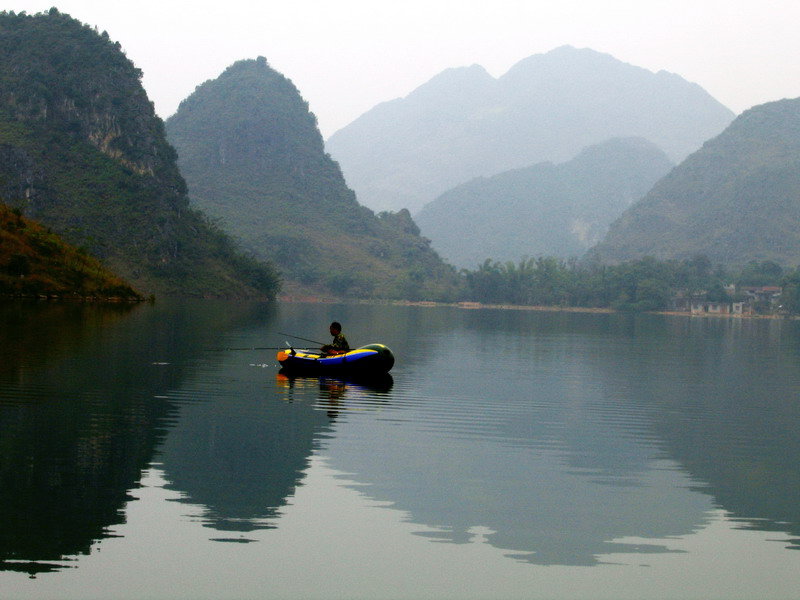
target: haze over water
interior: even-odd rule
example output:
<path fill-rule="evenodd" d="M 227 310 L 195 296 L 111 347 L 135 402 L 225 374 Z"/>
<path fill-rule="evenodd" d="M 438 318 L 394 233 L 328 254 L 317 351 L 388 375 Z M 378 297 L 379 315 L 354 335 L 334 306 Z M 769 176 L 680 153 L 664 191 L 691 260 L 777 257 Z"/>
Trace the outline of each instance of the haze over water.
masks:
<path fill-rule="evenodd" d="M 2 598 L 791 598 L 800 584 L 800 447 L 796 434 L 800 420 L 800 326 L 794 321 L 725 319 L 390 306 L 163 302 L 135 307 L 0 303 L 0 594 Z M 386 342 L 398 357 L 391 379 L 369 383 L 280 376 L 272 350 L 239 349 L 283 345 L 282 331 L 327 342 L 327 323 L 340 320 L 352 345 Z"/>

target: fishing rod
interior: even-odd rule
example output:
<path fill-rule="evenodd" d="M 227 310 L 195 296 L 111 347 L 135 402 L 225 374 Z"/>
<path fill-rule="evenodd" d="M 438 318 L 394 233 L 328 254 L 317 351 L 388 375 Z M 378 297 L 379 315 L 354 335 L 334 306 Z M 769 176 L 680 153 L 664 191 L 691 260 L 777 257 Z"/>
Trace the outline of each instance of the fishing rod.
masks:
<path fill-rule="evenodd" d="M 320 342 L 313 340 L 292 335 L 291 334 L 278 332 L 278 335 L 282 335 L 296 339 L 316 344 L 322 346 L 327 344 L 324 342 Z"/>
<path fill-rule="evenodd" d="M 252 350 L 282 350 L 286 349 L 285 345 L 284 347 L 244 347 L 228 348 L 224 348 L 225 351 L 234 351 L 245 350 L 243 351 Z"/>
<path fill-rule="evenodd" d="M 286 350 L 286 348 L 293 349 L 292 345 L 287 341 L 285 341 L 285 346 L 279 347 L 227 347 L 222 350 L 229 351 L 237 351 L 244 350 L 242 351 L 257 350 Z"/>
<path fill-rule="evenodd" d="M 282 350 L 286 347 L 240 347 L 238 348 L 225 348 L 225 350 Z M 292 335 L 290 334 L 278 332 L 278 335 L 281 335 L 312 343 L 322 346 L 326 344 L 325 343 Z M 291 346 L 287 340 L 286 346 L 291 348 Z"/>

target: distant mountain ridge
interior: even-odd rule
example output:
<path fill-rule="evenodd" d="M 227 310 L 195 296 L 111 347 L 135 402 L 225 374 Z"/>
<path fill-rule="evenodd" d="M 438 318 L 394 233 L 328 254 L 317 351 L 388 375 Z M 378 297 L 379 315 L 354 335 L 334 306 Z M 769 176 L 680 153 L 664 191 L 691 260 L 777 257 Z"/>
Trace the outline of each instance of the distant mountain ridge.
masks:
<path fill-rule="evenodd" d="M 192 200 L 256 256 L 273 261 L 280 268 L 287 293 L 326 294 L 349 297 L 378 297 L 420 299 L 450 299 L 460 283 L 454 270 L 443 262 L 422 236 L 407 210 L 378 216 L 358 203 L 354 194 L 346 185 L 338 165 L 327 154 L 313 114 L 291 81 L 270 67 L 264 56 L 254 60 L 237 61 L 219 76 L 198 86 L 166 123 L 167 135 L 178 151 L 180 167 L 188 183 Z"/>
<path fill-rule="evenodd" d="M 583 150 L 578 156 L 562 164 L 543 163 L 502 173 L 488 178 L 479 178 L 452 189 L 424 207 L 416 218 L 423 234 L 431 239 L 433 247 L 448 261 L 458 267 L 473 269 L 487 259 L 516 262 L 523 257 L 552 256 L 565 258 L 581 256 L 604 236 L 610 222 L 648 191 L 652 185 L 673 167 L 665 153 L 642 137 L 610 140 Z"/>
<path fill-rule="evenodd" d="M 331 136 L 325 146 L 340 164 L 349 186 L 355 190 L 360 202 L 376 210 L 407 208 L 414 214 L 425 204 L 452 187 L 479 176 L 485 176 L 546 161 L 563 162 L 576 156 L 583 148 L 616 137 L 642 137 L 658 145 L 676 163 L 728 126 L 734 115 L 699 86 L 667 72 L 654 73 L 619 61 L 607 54 L 566 46 L 522 60 L 497 80 L 479 66 L 450 69 L 436 76 L 404 98 L 380 104 Z"/>
<path fill-rule="evenodd" d="M 279 285 L 272 269 L 237 252 L 231 241 L 188 204 L 185 182 L 178 169 L 175 151 L 166 141 L 162 121 L 157 117 L 140 81 L 142 74 L 108 36 L 55 10 L 35 15 L 0 13 L 0 198 L 93 255 L 144 293 L 208 296 L 246 296 L 273 297 Z"/>
<path fill-rule="evenodd" d="M 737 266 L 753 261 L 773 261 L 784 266 L 800 265 L 800 98 L 764 104 L 745 111 L 724 131 L 679 165 L 663 179 L 639 202 L 632 206 L 612 224 L 605 239 L 590 252 L 590 259 L 613 263 L 648 256 L 659 258 L 686 258 L 699 254 L 707 255 L 714 263 Z"/>

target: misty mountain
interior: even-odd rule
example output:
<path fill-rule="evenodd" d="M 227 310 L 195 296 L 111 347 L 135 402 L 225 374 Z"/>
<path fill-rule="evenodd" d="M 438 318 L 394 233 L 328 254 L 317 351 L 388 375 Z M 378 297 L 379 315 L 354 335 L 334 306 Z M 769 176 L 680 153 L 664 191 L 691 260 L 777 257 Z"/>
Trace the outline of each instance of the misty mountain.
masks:
<path fill-rule="evenodd" d="M 274 271 L 237 252 L 229 238 L 208 223 L 204 215 L 190 208 L 184 181 L 178 170 L 175 152 L 165 139 L 163 126 L 141 84 L 142 73 L 126 57 L 118 43 L 54 9 L 34 16 L 0 12 L 0 200 L 61 235 L 66 241 L 99 258 L 141 292 L 191 295 L 274 296 L 278 283 Z"/>
<path fill-rule="evenodd" d="M 773 261 L 785 266 L 800 265 L 800 98 L 770 103 L 755 107 L 743 113 L 721 134 L 708 142 L 655 185 L 643 199 L 632 206 L 611 226 L 607 236 L 590 254 L 594 259 L 612 263 L 649 255 L 658 258 L 683 258 L 705 253 L 714 263 L 736 266 L 752 261 Z"/>
<path fill-rule="evenodd" d="M 180 168 L 188 183 L 192 200 L 257 257 L 271 260 L 280 268 L 286 289 L 291 293 L 322 293 L 353 297 L 448 298 L 460 283 L 453 268 L 444 263 L 420 234 L 408 211 L 378 215 L 360 205 L 347 185 L 337 164 L 326 154 L 316 119 L 291 81 L 270 67 L 264 57 L 235 63 L 217 78 L 199 85 L 166 123 L 167 135 L 178 151 Z"/>
<path fill-rule="evenodd" d="M 474 268 L 488 258 L 498 261 L 516 261 L 525 256 L 578 257 L 603 238 L 610 223 L 635 201 L 641 198 L 673 166 L 666 155 L 655 145 L 641 138 L 612 139 L 585 149 L 576 158 L 561 164 L 541 163 L 525 168 L 508 171 L 488 178 L 478 178 L 450 190 L 423 208 L 416 218 L 423 234 L 431 239 L 434 248 L 450 263 L 463 268 Z"/>
<path fill-rule="evenodd" d="M 380 104 L 329 138 L 326 148 L 341 165 L 349 186 L 356 191 L 360 202 L 376 210 L 407 208 L 413 213 L 445 191 L 478 176 L 485 176 L 546 161 L 560 163 L 575 157 L 583 148 L 616 137 L 644 137 L 664 150 L 673 162 L 680 161 L 729 124 L 734 115 L 697 85 L 664 71 L 656 73 L 621 62 L 607 54 L 564 46 L 545 54 L 535 55 L 521 61 L 497 80 L 479 66 L 450 69 L 440 74 L 404 98 Z"/>

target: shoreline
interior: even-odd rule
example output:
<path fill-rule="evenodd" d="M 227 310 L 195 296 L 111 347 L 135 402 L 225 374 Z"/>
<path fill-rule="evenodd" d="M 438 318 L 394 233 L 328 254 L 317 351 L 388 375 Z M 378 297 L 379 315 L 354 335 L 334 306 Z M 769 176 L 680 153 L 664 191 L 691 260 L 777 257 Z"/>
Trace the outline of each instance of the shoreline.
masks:
<path fill-rule="evenodd" d="M 800 315 L 776 314 L 695 313 L 684 311 L 647 311 L 637 312 L 621 311 L 610 308 L 586 307 L 572 307 L 537 305 L 491 304 L 485 304 L 477 302 L 447 302 L 425 301 L 393 300 L 345 299 L 327 297 L 301 296 L 279 296 L 275 302 L 298 303 L 313 303 L 328 304 L 341 303 L 429 307 L 433 308 L 442 307 L 460 308 L 464 310 L 478 310 L 482 309 L 555 312 L 585 313 L 590 314 L 649 314 L 703 318 L 761 319 L 784 320 L 793 320 L 800 319 Z"/>

